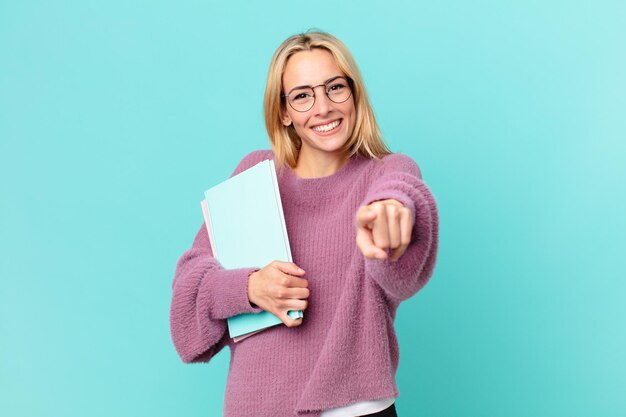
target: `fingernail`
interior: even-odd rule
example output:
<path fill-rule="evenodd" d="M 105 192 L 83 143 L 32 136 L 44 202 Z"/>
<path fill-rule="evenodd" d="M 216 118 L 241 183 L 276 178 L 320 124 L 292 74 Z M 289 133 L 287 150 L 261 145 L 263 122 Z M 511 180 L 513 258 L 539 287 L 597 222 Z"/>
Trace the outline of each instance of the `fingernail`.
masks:
<path fill-rule="evenodd" d="M 304 273 L 306 271 L 302 270 L 304 269 L 298 268 L 298 272 L 300 273 Z"/>

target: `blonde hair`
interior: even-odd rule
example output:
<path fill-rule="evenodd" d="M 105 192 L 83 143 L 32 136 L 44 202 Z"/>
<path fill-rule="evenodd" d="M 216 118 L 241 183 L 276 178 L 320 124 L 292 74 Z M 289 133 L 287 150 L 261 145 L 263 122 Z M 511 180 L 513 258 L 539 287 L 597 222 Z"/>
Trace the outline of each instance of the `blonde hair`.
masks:
<path fill-rule="evenodd" d="M 264 99 L 264 110 L 266 127 L 274 154 L 277 167 L 287 164 L 293 168 L 297 163 L 301 140 L 292 124 L 286 127 L 282 122 L 282 116 L 285 109 L 285 102 L 282 96 L 282 78 L 288 59 L 297 52 L 310 51 L 315 48 L 323 49 L 331 53 L 338 66 L 351 81 L 352 93 L 355 104 L 356 122 L 351 136 L 346 144 L 346 150 L 350 156 L 357 154 L 371 158 L 379 158 L 391 152 L 384 142 L 372 108 L 369 102 L 360 72 L 354 59 L 345 45 L 337 38 L 327 33 L 314 31 L 295 35 L 288 38 L 279 46 L 271 60 L 268 75 Z"/>

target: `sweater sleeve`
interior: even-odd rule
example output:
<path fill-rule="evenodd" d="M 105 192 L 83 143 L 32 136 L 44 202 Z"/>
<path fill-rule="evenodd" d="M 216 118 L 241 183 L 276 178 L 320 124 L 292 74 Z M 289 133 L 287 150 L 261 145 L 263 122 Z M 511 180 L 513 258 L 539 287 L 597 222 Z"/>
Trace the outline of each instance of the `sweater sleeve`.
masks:
<path fill-rule="evenodd" d="M 207 362 L 228 343 L 227 318 L 243 313 L 254 313 L 262 311 L 251 305 L 247 293 L 248 277 L 259 268 L 224 269 L 213 255 L 210 245 L 206 228 L 203 224 L 195 237 L 191 248 L 180 257 L 176 267 L 172 289 L 172 299 L 170 309 L 170 330 L 174 345 L 183 362 Z M 231 175 L 235 175 L 262 160 L 261 152 L 255 152 L 245 157 Z"/>
<path fill-rule="evenodd" d="M 367 205 L 375 201 L 387 199 L 395 199 L 399 201 L 412 212 L 415 220 L 410 243 L 404 254 L 397 261 L 370 259 L 365 258 L 365 268 L 366 276 L 373 278 L 389 296 L 400 301 L 404 300 L 412 296 L 424 286 L 432 274 L 434 269 L 438 245 L 438 215 L 435 200 L 429 189 L 422 180 L 419 168 L 411 158 L 401 154 L 392 154 L 382 158 L 377 177 L 369 188 L 365 198 L 361 205 Z"/>

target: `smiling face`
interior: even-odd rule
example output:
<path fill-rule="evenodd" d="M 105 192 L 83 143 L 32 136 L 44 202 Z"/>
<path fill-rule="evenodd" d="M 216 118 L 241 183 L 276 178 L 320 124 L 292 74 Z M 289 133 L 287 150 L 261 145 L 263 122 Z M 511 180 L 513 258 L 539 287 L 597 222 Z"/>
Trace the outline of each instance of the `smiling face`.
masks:
<path fill-rule="evenodd" d="M 289 104 L 285 103 L 281 120 L 286 127 L 292 124 L 302 143 L 298 159 L 298 166 L 302 163 L 311 164 L 331 164 L 344 162 L 346 155 L 345 146 L 352 134 L 356 120 L 356 114 L 353 95 L 342 103 L 336 103 L 330 100 L 324 92 L 324 87 L 315 87 L 315 102 L 310 110 L 303 112 L 296 111 Z M 335 61 L 331 53 L 324 49 L 316 48 L 309 51 L 297 52 L 289 58 L 286 64 L 282 79 L 283 91 L 287 94 L 295 88 L 302 86 L 316 86 L 324 84 L 331 79 L 345 75 Z"/>

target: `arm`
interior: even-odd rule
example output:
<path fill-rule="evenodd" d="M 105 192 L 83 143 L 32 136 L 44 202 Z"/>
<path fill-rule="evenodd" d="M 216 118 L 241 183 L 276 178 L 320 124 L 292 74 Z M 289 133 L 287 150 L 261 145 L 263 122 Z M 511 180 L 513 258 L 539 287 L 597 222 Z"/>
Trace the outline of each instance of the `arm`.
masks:
<path fill-rule="evenodd" d="M 227 344 L 228 336 L 226 318 L 243 313 L 260 312 L 249 303 L 247 290 L 248 278 L 257 268 L 225 270 L 213 256 L 205 226 L 203 224 L 198 232 L 191 248 L 180 257 L 176 267 L 170 311 L 170 327 L 172 340 L 179 355 L 184 362 L 198 362 L 207 361 L 216 354 Z M 244 158 L 233 173 L 235 175 L 263 159 L 263 154 L 255 151 Z"/>
<path fill-rule="evenodd" d="M 385 200 L 395 200 L 400 203 L 410 211 L 413 223 L 410 233 L 410 241 L 406 250 L 397 260 L 365 257 L 365 271 L 367 276 L 375 280 L 389 296 L 401 301 L 410 297 L 425 285 L 432 274 L 435 262 L 438 244 L 438 216 L 435 201 L 427 186 L 423 183 L 419 169 L 413 160 L 406 156 L 399 154 L 392 154 L 383 158 L 378 172 L 378 177 L 371 185 L 361 206 L 367 206 L 375 202 Z"/>
<path fill-rule="evenodd" d="M 228 340 L 227 324 L 225 319 L 243 313 L 259 312 L 260 310 L 250 305 L 247 293 L 247 283 L 249 275 L 257 268 L 225 270 L 212 255 L 209 244 L 206 229 L 203 225 L 198 232 L 191 248 L 183 254 L 177 264 L 173 286 L 173 292 L 170 313 L 170 324 L 171 336 L 177 351 L 184 362 L 198 362 L 207 361 L 224 347 Z"/>

